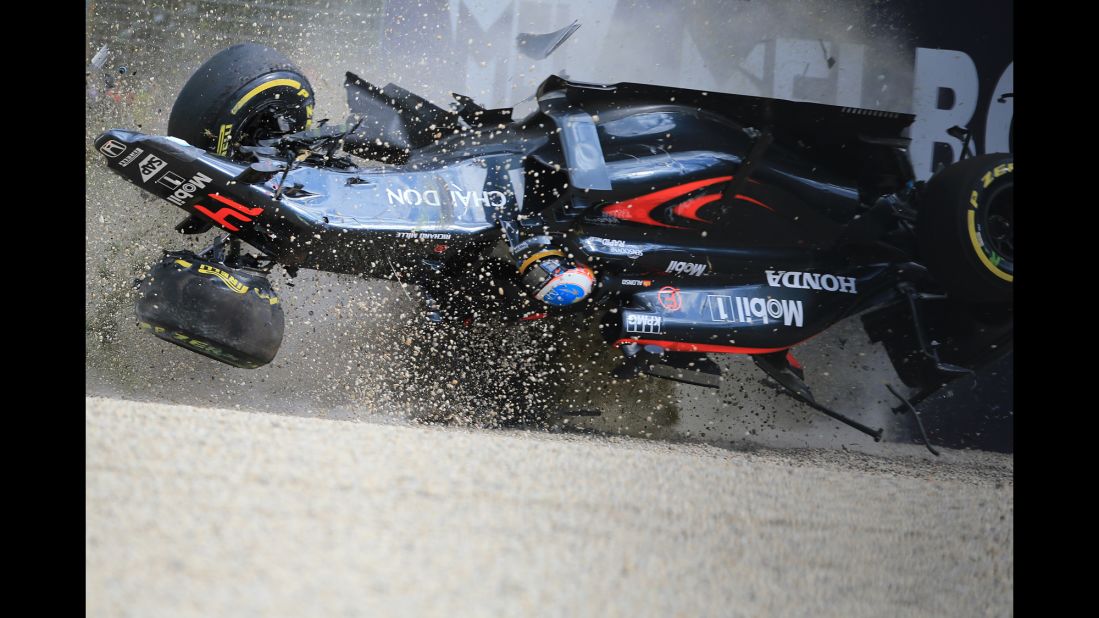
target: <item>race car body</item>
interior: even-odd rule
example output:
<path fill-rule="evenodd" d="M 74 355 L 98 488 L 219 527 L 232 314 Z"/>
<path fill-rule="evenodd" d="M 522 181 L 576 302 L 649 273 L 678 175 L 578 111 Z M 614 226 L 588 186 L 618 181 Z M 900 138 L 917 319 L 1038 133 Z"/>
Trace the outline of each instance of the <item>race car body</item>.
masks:
<path fill-rule="evenodd" d="M 389 278 L 419 286 L 429 319 L 443 321 L 491 315 L 512 320 L 544 313 L 586 311 L 601 322 L 607 341 L 625 353 L 620 379 L 640 372 L 716 387 L 715 366 L 682 361 L 712 352 L 750 353 L 773 378 L 816 408 L 789 349 L 850 315 L 872 308 L 864 319 L 898 365 L 913 365 L 900 376 L 927 393 L 990 360 L 983 351 L 989 344 L 1010 348 L 1012 261 L 1012 155 L 977 156 L 941 172 L 925 186 L 914 180 L 902 131 L 914 120 L 906 114 L 629 83 L 585 84 L 551 76 L 537 90 L 534 110 L 517 119 L 513 109 L 485 109 L 459 94 L 455 110 L 445 110 L 392 84 L 379 88 L 348 72 L 345 84 L 351 116 L 345 125 L 312 127 L 312 87 L 286 63 L 254 62 L 260 68 L 240 69 L 241 59 L 275 51 L 239 45 L 210 60 L 185 87 L 176 106 L 194 100 L 188 90 L 228 79 L 240 83 L 225 101 L 205 101 L 193 114 L 174 111 L 167 138 L 118 129 L 105 132 L 94 143 L 114 172 L 187 213 L 179 231 L 196 234 L 216 227 L 226 234 L 203 254 L 167 257 L 231 274 L 246 270 L 259 275 L 274 265 Z M 256 366 L 273 359 L 278 343 L 258 351 L 224 333 L 196 330 L 192 317 L 162 314 L 139 303 L 139 318 L 173 342 L 239 366 Z M 952 318 L 920 321 L 946 305 Z M 486 286 L 477 276 L 486 272 L 505 284 Z M 240 254 L 240 241 L 259 251 L 258 257 Z M 181 279 L 202 276 L 177 265 Z M 143 295 L 157 295 L 154 284 L 146 284 Z M 260 98 L 284 90 L 261 106 Z"/>

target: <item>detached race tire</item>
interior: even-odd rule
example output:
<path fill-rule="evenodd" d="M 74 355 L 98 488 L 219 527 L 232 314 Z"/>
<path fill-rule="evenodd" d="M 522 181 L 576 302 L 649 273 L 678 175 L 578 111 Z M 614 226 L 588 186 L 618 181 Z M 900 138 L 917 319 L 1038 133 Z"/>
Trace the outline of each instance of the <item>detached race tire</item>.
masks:
<path fill-rule="evenodd" d="M 215 154 L 233 157 L 240 145 L 255 145 L 258 140 L 307 129 L 311 124 L 315 101 L 313 88 L 298 68 L 287 58 L 273 49 L 254 43 L 233 45 L 213 56 L 190 77 L 174 103 L 168 122 L 168 134 Z"/>
<path fill-rule="evenodd" d="M 922 260 L 949 294 L 961 300 L 977 303 L 993 303 L 1011 300 L 1013 293 L 1013 154 L 988 154 L 967 159 L 945 168 L 929 180 L 920 199 L 917 220 L 917 237 Z"/>
<path fill-rule="evenodd" d="M 167 253 L 138 284 L 140 297 L 136 304 L 138 326 L 162 339 L 232 366 L 251 369 L 264 365 L 273 360 L 281 344 L 284 328 L 284 317 L 280 302 L 266 278 L 258 274 L 202 259 L 187 251 Z"/>

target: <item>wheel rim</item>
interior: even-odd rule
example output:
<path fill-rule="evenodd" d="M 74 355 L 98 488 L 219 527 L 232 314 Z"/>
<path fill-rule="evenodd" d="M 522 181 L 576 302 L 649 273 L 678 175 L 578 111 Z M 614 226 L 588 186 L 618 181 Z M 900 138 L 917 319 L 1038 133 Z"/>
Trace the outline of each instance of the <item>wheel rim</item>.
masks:
<path fill-rule="evenodd" d="M 986 207 L 978 210 L 979 217 L 984 231 L 983 238 L 988 247 L 1007 262 L 1009 266 L 1013 263 L 1014 250 L 1013 243 L 1014 220 L 1013 215 L 1013 184 L 997 187 L 989 196 Z"/>
<path fill-rule="evenodd" d="M 225 156 L 236 159 L 242 146 L 258 146 L 260 141 L 308 129 L 311 122 L 313 101 L 312 87 L 303 77 L 294 72 L 284 71 L 264 75 L 240 87 L 237 92 L 230 100 L 236 102 L 222 112 L 216 126 L 227 131 L 231 137 L 222 144 L 220 131 L 216 131 L 218 140 L 217 151 Z"/>
<path fill-rule="evenodd" d="M 300 105 L 292 105 L 279 101 L 271 101 L 260 105 L 256 109 L 249 111 L 234 129 L 234 135 L 239 136 L 229 145 L 231 157 L 242 146 L 256 146 L 260 141 L 294 132 Z M 279 117 L 284 119 L 290 130 L 283 130 L 279 124 Z"/>

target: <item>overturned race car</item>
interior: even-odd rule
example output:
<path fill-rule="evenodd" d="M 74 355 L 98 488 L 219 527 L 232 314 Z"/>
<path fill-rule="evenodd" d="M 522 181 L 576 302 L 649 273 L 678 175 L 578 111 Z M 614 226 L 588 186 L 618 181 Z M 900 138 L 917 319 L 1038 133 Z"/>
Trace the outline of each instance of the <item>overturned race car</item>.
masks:
<path fill-rule="evenodd" d="M 447 110 L 393 84 L 379 87 L 347 72 L 348 120 L 338 126 L 314 119 L 314 91 L 307 78 L 283 55 L 259 44 L 238 44 L 217 54 L 194 73 L 174 103 L 165 137 L 114 128 L 94 141 L 111 171 L 187 213 L 177 229 L 184 234 L 224 231 L 202 252 L 171 251 L 139 282 L 138 325 L 164 339 L 236 367 L 258 368 L 275 358 L 283 336 L 282 304 L 265 275 L 277 264 L 292 275 L 302 268 L 398 280 L 414 287 L 431 322 L 496 319 L 516 322 L 568 312 L 584 312 L 599 322 L 607 342 L 623 354 L 613 378 L 630 379 L 645 374 L 716 388 L 721 374 L 709 353 L 747 354 L 793 397 L 879 440 L 881 433 L 814 401 L 792 349 L 845 317 L 859 314 L 872 340 L 883 342 L 902 380 L 919 393 L 902 403 L 908 410 L 959 376 L 970 375 L 1011 352 L 1013 263 L 1013 157 L 1009 153 L 971 156 L 941 170 L 925 183 L 915 181 L 902 133 L 914 117 L 897 113 L 631 83 L 589 84 L 551 76 L 538 87 L 532 111 L 520 118 L 512 108 L 486 109 L 461 94 Z"/>

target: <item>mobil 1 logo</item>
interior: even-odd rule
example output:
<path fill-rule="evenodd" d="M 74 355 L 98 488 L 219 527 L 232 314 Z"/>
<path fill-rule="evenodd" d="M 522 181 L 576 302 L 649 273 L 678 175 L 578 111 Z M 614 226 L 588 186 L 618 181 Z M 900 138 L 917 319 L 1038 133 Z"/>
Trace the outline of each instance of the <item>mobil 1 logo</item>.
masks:
<path fill-rule="evenodd" d="M 166 199 L 176 205 L 183 207 L 188 201 L 193 199 L 195 195 L 200 189 L 204 189 L 213 179 L 205 174 L 198 172 L 188 179 L 169 170 L 158 179 L 157 183 L 174 191 Z"/>
<path fill-rule="evenodd" d="M 780 323 L 786 326 L 802 327 L 804 322 L 804 308 L 801 300 L 790 300 L 773 298 L 745 297 L 726 295 L 707 295 L 706 301 L 712 322 L 751 324 L 765 324 Z"/>

